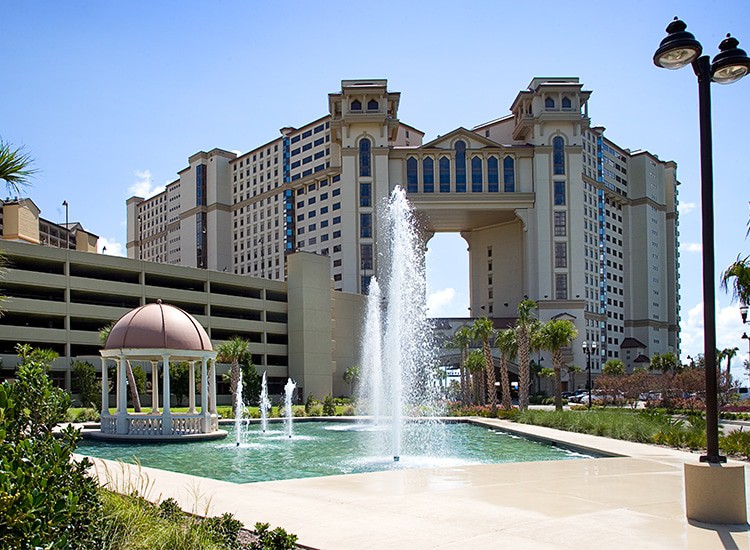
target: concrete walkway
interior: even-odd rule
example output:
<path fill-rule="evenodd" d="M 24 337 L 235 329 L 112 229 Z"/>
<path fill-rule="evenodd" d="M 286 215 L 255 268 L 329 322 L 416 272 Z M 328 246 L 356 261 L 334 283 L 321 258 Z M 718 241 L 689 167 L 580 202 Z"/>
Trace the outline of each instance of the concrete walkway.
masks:
<path fill-rule="evenodd" d="M 595 450 L 614 457 L 598 459 L 485 465 L 373 473 L 246 484 L 236 484 L 95 459 L 101 480 L 121 490 L 134 487 L 153 500 L 175 497 L 186 510 L 214 515 L 231 511 L 250 528 L 259 520 L 297 534 L 302 545 L 321 550 L 352 549 L 410 549 L 537 548 L 585 550 L 590 548 L 665 549 L 750 549 L 748 526 L 723 526 L 690 524 L 685 517 L 683 463 L 698 462 L 698 454 L 492 419 L 473 419 L 476 423 L 538 438 L 553 439 L 566 445 Z"/>

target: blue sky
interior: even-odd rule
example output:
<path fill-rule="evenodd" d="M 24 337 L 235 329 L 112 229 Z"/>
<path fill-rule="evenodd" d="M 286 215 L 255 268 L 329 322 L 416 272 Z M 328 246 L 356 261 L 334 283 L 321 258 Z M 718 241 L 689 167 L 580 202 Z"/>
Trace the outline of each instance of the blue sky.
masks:
<path fill-rule="evenodd" d="M 669 21 L 678 14 L 712 57 L 728 31 L 750 50 L 750 3 L 745 0 L 686 2 L 507 2 L 503 1 L 429 2 L 345 2 L 43 1 L 2 1 L 3 10 L 4 83 L 0 95 L 0 137 L 30 151 L 39 172 L 29 193 L 47 219 L 64 222 L 63 199 L 70 203 L 70 218 L 102 237 L 108 253 L 122 253 L 125 236 L 125 199 L 135 193 L 147 193 L 172 180 L 194 152 L 215 147 L 244 151 L 276 137 L 281 126 L 298 126 L 327 113 L 327 93 L 337 91 L 343 78 L 388 78 L 390 89 L 402 92 L 400 119 L 426 132 L 426 139 L 505 115 L 514 97 L 535 76 L 577 76 L 593 93 L 588 107 L 593 124 L 607 127 L 606 135 L 623 147 L 645 149 L 678 163 L 681 202 L 683 358 L 702 350 L 698 120 L 696 79 L 688 68 L 673 73 L 655 68 L 651 59 Z M 731 86 L 712 86 L 714 142 L 717 274 L 739 254 L 750 252 L 745 236 L 750 182 L 747 139 L 749 78 Z M 437 236 L 430 244 L 428 255 L 432 313 L 446 316 L 466 316 L 468 304 L 466 245 L 458 236 Z M 735 374 L 748 351 L 737 307 L 720 291 L 717 315 L 719 347 L 740 347 Z"/>

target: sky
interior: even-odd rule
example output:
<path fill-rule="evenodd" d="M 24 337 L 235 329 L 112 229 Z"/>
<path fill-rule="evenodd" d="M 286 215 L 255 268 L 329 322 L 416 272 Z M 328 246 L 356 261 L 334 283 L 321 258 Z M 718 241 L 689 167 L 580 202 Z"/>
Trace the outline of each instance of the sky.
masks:
<path fill-rule="evenodd" d="M 282 126 L 299 126 L 328 113 L 327 94 L 340 90 L 341 79 L 387 78 L 390 90 L 401 92 L 399 119 L 426 132 L 425 142 L 461 126 L 468 128 L 508 114 L 513 99 L 536 76 L 577 76 L 592 95 L 588 106 L 592 124 L 607 127 L 606 136 L 622 147 L 647 150 L 679 165 L 682 359 L 702 352 L 701 238 L 697 80 L 689 68 L 670 72 L 653 66 L 652 58 L 670 20 L 678 14 L 712 57 L 728 31 L 738 38 L 743 49 L 750 50 L 750 4 L 747 0 L 594 2 L 422 1 L 339 2 L 171 1 L 0 1 L 3 17 L 4 82 L 0 94 L 0 138 L 30 152 L 38 171 L 27 194 L 41 208 L 43 217 L 61 223 L 65 221 L 64 199 L 69 203 L 69 217 L 99 236 L 106 253 L 124 255 L 127 197 L 152 194 L 174 179 L 193 153 L 216 147 L 244 152 L 277 137 Z M 748 78 L 729 86 L 712 85 L 717 275 L 738 256 L 750 253 L 746 238 L 750 176 L 745 129 L 750 121 Z M 456 235 L 438 235 L 428 244 L 428 305 L 433 316 L 468 315 L 468 259 L 465 242 Z M 725 292 L 717 289 L 717 341 L 719 348 L 739 347 L 733 374 L 745 377 L 740 365 L 749 356 L 738 307 Z"/>

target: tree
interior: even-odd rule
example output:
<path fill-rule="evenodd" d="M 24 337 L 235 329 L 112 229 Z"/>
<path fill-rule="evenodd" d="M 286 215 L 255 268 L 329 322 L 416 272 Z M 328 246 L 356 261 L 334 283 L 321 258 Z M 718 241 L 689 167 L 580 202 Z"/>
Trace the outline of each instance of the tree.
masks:
<path fill-rule="evenodd" d="M 732 348 L 726 348 L 721 351 L 722 356 L 727 362 L 726 379 L 726 383 L 731 386 L 731 363 L 732 359 L 736 356 L 739 350 L 736 346 Z"/>
<path fill-rule="evenodd" d="M 130 361 L 126 360 L 125 366 L 131 400 L 135 412 L 140 413 L 141 411 L 141 406 L 139 394 L 139 387 L 132 368 Z M 102 346 L 106 345 L 110 333 L 116 322 L 111 322 L 99 330 L 99 338 Z"/>
<path fill-rule="evenodd" d="M 655 353 L 650 360 L 649 369 L 652 370 L 658 370 L 664 373 L 671 372 L 669 371 L 677 372 L 681 366 L 678 358 L 673 352 L 667 352 L 663 354 Z"/>
<path fill-rule="evenodd" d="M 83 361 L 72 361 L 71 365 L 74 378 L 74 387 L 79 395 L 79 400 L 83 407 L 96 408 L 98 399 L 100 399 L 100 393 L 101 386 L 96 379 L 96 369 L 91 363 Z"/>
<path fill-rule="evenodd" d="M 260 397 L 262 382 L 262 378 L 252 361 L 252 355 L 248 354 L 245 359 L 241 364 L 241 368 L 243 383 L 243 402 L 252 406 L 260 406 Z"/>
<path fill-rule="evenodd" d="M 472 333 L 475 339 L 481 341 L 483 350 L 487 389 L 487 399 L 494 413 L 497 406 L 497 393 L 495 385 L 496 380 L 494 363 L 492 357 L 490 342 L 494 334 L 494 329 L 492 321 L 486 317 L 482 317 L 475 320 L 472 327 Z"/>
<path fill-rule="evenodd" d="M 510 387 L 507 363 L 508 360 L 514 360 L 518 352 L 518 344 L 515 330 L 509 328 L 499 332 L 494 345 L 501 351 L 501 365 L 500 369 L 501 373 L 502 399 L 503 409 L 510 410 L 512 405 L 510 393 Z"/>
<path fill-rule="evenodd" d="M 9 194 L 16 196 L 21 195 L 21 188 L 30 185 L 30 179 L 37 171 L 30 167 L 33 161 L 29 154 L 24 151 L 23 147 L 14 148 L 11 144 L 0 139 L 0 180 L 4 181 Z"/>
<path fill-rule="evenodd" d="M 240 376 L 240 363 L 243 362 L 250 353 L 250 345 L 249 341 L 239 336 L 234 336 L 229 340 L 221 344 L 217 350 L 217 361 L 231 364 L 230 375 L 230 390 L 232 397 L 232 411 L 236 415 L 236 397 Z"/>
<path fill-rule="evenodd" d="M 466 367 L 472 378 L 472 391 L 474 404 L 481 404 L 481 397 L 484 392 L 484 382 L 485 378 L 484 373 L 484 356 L 481 350 L 475 349 L 468 354 L 466 362 Z"/>
<path fill-rule="evenodd" d="M 350 395 L 354 395 L 354 388 L 357 384 L 359 380 L 360 376 L 361 370 L 359 365 L 352 365 L 346 369 L 343 375 L 344 381 L 349 385 Z"/>
<path fill-rule="evenodd" d="M 188 362 L 183 361 L 181 362 L 170 363 L 170 370 L 169 374 L 170 378 L 170 390 L 177 400 L 177 404 L 181 406 L 183 402 L 183 400 L 189 396 L 190 373 L 189 364 Z M 194 373 L 196 380 L 198 379 L 197 372 Z"/>
<path fill-rule="evenodd" d="M 727 291 L 731 281 L 732 289 L 732 300 L 738 300 L 741 304 L 746 305 L 750 304 L 750 255 L 742 259 L 739 255 L 736 260 L 729 266 L 723 272 L 720 279 L 720 285 L 723 290 Z"/>
<path fill-rule="evenodd" d="M 608 359 L 602 368 L 602 374 L 608 376 L 620 376 L 625 375 L 625 365 L 621 360 L 617 359 Z"/>
<path fill-rule="evenodd" d="M 561 371 L 564 366 L 562 351 L 563 348 L 569 347 L 578 334 L 574 324 L 568 320 L 559 319 L 557 320 L 551 320 L 543 324 L 539 330 L 539 337 L 538 341 L 541 348 L 551 353 L 555 378 L 555 407 L 557 411 L 562 411 L 562 386 Z"/>
<path fill-rule="evenodd" d="M 530 358 L 530 354 L 532 350 L 533 335 L 538 329 L 538 322 L 534 316 L 533 311 L 537 306 L 535 301 L 526 299 L 519 303 L 518 308 L 518 317 L 515 328 L 518 344 L 519 374 L 519 410 L 526 410 L 528 407 L 528 401 L 530 381 L 530 372 L 529 368 Z"/>
<path fill-rule="evenodd" d="M 460 349 L 461 357 L 461 362 L 459 367 L 461 390 L 461 399 L 464 404 L 469 403 L 469 374 L 466 365 L 468 357 L 468 349 L 473 340 L 471 327 L 466 326 L 462 326 L 454 333 L 451 345 Z"/>
<path fill-rule="evenodd" d="M 576 365 L 570 365 L 566 368 L 569 375 L 570 381 L 570 385 L 569 390 L 575 390 L 576 385 L 575 384 L 575 374 L 580 373 L 584 370 Z"/>

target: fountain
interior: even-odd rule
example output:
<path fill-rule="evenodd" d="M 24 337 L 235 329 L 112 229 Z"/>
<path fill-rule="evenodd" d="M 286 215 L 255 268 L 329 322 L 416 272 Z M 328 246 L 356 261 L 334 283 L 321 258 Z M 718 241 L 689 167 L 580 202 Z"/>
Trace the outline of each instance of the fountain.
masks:
<path fill-rule="evenodd" d="M 261 390 L 259 401 L 261 424 L 262 433 L 266 433 L 268 426 L 268 413 L 272 407 L 268 395 L 266 375 L 265 370 L 262 377 Z"/>
<path fill-rule="evenodd" d="M 292 405 L 293 395 L 296 385 L 294 381 L 290 377 L 284 388 L 285 390 L 285 418 L 284 422 L 287 436 L 292 439 L 293 431 L 293 416 Z"/>
<path fill-rule="evenodd" d="M 236 446 L 240 446 L 243 438 L 243 418 L 245 411 L 245 409 L 242 397 L 243 389 L 243 381 L 241 369 L 240 368 L 235 397 L 235 432 Z"/>
<path fill-rule="evenodd" d="M 426 294 L 424 244 L 416 225 L 412 209 L 402 188 L 396 187 L 378 219 L 384 220 L 378 235 L 380 256 L 379 275 L 385 283 L 382 297 L 379 283 L 373 278 L 370 286 L 362 350 L 363 376 L 363 400 L 368 404 L 376 422 L 389 422 L 390 445 L 394 462 L 400 461 L 403 449 L 404 415 L 433 417 L 438 415 L 439 389 L 435 375 L 436 357 L 434 347 L 430 341 L 432 330 L 426 314 Z M 425 446 L 441 442 L 439 434 L 433 433 L 416 443 L 421 453 L 429 453 Z"/>

